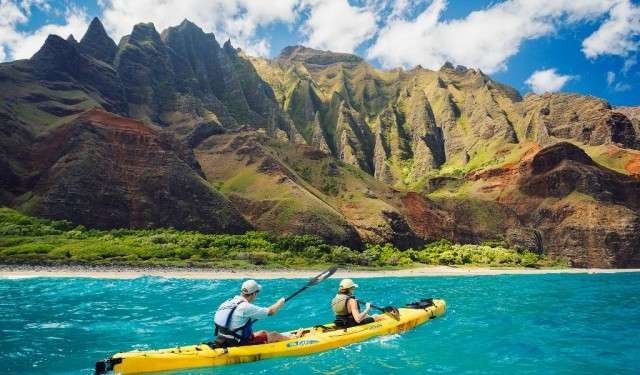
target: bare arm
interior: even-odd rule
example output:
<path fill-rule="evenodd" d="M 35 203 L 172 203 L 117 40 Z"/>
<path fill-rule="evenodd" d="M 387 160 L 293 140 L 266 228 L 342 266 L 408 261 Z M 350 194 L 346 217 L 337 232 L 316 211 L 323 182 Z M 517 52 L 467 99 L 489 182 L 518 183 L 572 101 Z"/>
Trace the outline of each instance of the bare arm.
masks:
<path fill-rule="evenodd" d="M 271 316 L 277 313 L 285 303 L 285 299 L 283 298 L 280 299 L 268 308 L 268 315 Z"/>
<path fill-rule="evenodd" d="M 355 299 L 349 299 L 348 304 L 349 309 L 354 319 L 357 323 L 359 323 L 366 318 L 367 318 L 369 309 L 368 308 L 361 312 L 359 310 L 357 302 Z"/>

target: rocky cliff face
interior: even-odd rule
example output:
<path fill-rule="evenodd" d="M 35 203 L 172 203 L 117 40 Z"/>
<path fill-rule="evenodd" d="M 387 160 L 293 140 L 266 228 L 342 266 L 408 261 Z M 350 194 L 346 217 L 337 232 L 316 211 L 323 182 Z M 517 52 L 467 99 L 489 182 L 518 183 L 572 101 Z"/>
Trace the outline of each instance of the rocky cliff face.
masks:
<path fill-rule="evenodd" d="M 628 118 L 632 123 L 635 131 L 636 139 L 636 145 L 640 144 L 640 107 L 619 107 L 614 109 L 615 111 L 622 114 Z"/>
<path fill-rule="evenodd" d="M 616 145 L 626 149 L 637 149 L 638 132 L 627 116 L 600 99 L 570 94 L 529 95 L 523 100 L 516 91 L 493 80 L 478 70 L 446 64 L 438 71 L 429 71 L 419 67 L 409 71 L 379 71 L 357 56 L 327 52 L 297 46 L 288 48 L 274 61 L 252 60 L 258 71 L 278 92 L 277 97 L 284 111 L 289 113 L 295 125 L 309 143 L 322 147 L 326 144 L 335 157 L 369 172 L 381 181 L 403 188 L 419 188 L 430 178 L 442 176 L 443 172 L 465 173 L 478 168 L 498 164 L 510 158 L 517 158 L 523 144 L 536 143 L 544 146 L 568 140 L 590 147 Z M 345 126 L 344 108 L 349 108 L 349 119 L 357 119 L 366 126 Z M 344 135 L 343 129 L 367 127 L 370 131 L 354 131 Z M 316 116 L 320 130 L 314 129 Z"/>
<path fill-rule="evenodd" d="M 37 139 L 32 146 L 30 163 L 33 167 L 28 176 L 20 182 L 29 193 L 18 198 L 15 203 L 20 208 L 32 214 L 51 218 L 64 219 L 90 227 L 105 228 L 126 227 L 130 228 L 171 227 L 182 229 L 195 229 L 206 232 L 243 232 L 250 227 L 228 201 L 208 185 L 202 177 L 198 166 L 189 150 L 185 150 L 169 135 L 139 122 L 98 110 L 90 110 L 76 119 Z"/>
<path fill-rule="evenodd" d="M 446 64 L 439 70 L 378 70 L 356 55 L 316 50 L 300 46 L 288 47 L 274 61 L 249 57 L 188 21 L 158 33 L 153 24 L 139 24 L 116 46 L 96 18 L 80 42 L 51 35 L 32 59 L 0 64 L 0 203 L 45 216 L 67 219 L 93 227 L 172 227 L 210 231 L 239 232 L 251 227 L 276 233 L 313 233 L 333 242 L 358 247 L 364 242 L 393 243 L 403 248 L 442 238 L 458 242 L 505 241 L 512 247 L 567 257 L 578 266 L 622 267 L 639 265 L 638 234 L 640 157 L 640 116 L 637 108 L 614 108 L 600 99 L 570 94 L 520 95 L 513 89 L 496 82 L 479 70 Z"/>
<path fill-rule="evenodd" d="M 573 140 L 586 145 L 594 146 L 613 143 L 629 149 L 638 149 L 640 146 L 637 142 L 638 136 L 636 130 L 628 117 L 612 108 L 609 104 L 600 99 L 570 94 L 546 94 L 541 96 L 535 95 L 528 95 L 524 102 L 524 116 L 521 124 L 525 137 L 536 140 L 540 144 L 551 144 L 561 140 Z"/>
<path fill-rule="evenodd" d="M 468 175 L 462 183 L 465 190 L 474 191 L 473 199 L 497 205 L 509 218 L 494 215 L 486 216 L 482 221 L 499 226 L 509 222 L 508 227 L 499 229 L 512 244 L 533 244 L 545 253 L 570 259 L 576 267 L 630 267 L 638 265 L 640 252 L 638 232 L 640 203 L 639 198 L 640 181 L 636 178 L 604 168 L 595 163 L 582 149 L 570 143 L 561 142 L 539 150 L 533 147 L 519 162 L 498 168 L 484 170 Z"/>
<path fill-rule="evenodd" d="M 193 131 L 215 133 L 217 128 L 232 129 L 246 124 L 265 129 L 272 136 L 282 130 L 288 139 L 294 140 L 297 134 L 289 119 L 280 109 L 269 86 L 261 80 L 250 63 L 244 60 L 228 42 L 221 48 L 213 34 L 205 34 L 199 27 L 186 20 L 178 26 L 170 28 L 159 34 L 152 24 L 139 24 L 135 26 L 133 32 L 121 41 L 114 64 L 124 85 L 131 116 L 147 122 L 173 127 L 180 133 L 185 133 L 193 139 Z"/>
<path fill-rule="evenodd" d="M 520 216 L 540 230 L 543 238 L 554 238 L 547 242 L 545 253 L 564 256 L 571 260 L 575 266 L 619 267 L 640 265 L 640 217 L 637 212 L 640 207 L 640 181 L 618 173 L 601 168 L 580 149 L 568 143 L 560 143 L 542 150 L 528 163 L 523 166 L 524 171 L 518 181 L 519 190 L 532 199 L 520 199 Z"/>
<path fill-rule="evenodd" d="M 94 100 L 107 110 L 123 114 L 127 113 L 127 106 L 122 83 L 118 78 L 117 72 L 111 65 L 81 53 L 79 45 L 65 40 L 55 35 L 50 35 L 40 50 L 26 63 L 23 71 L 30 73 L 30 77 L 25 77 L 28 82 L 29 78 L 40 80 L 45 88 L 50 88 L 56 91 L 70 91 L 77 88 Z M 57 112 L 49 110 L 48 112 L 55 116 L 61 117 L 72 114 L 61 110 Z"/>

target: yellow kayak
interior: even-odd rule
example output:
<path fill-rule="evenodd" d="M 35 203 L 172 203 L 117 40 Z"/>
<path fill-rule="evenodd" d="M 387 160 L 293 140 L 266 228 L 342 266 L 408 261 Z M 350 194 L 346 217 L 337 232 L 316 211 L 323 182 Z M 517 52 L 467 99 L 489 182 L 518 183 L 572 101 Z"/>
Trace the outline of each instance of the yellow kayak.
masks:
<path fill-rule="evenodd" d="M 399 309 L 399 319 L 381 313 L 379 320 L 369 324 L 343 329 L 336 329 L 333 324 L 329 324 L 305 329 L 301 337 L 274 343 L 226 348 L 211 348 L 208 344 L 203 344 L 148 351 L 134 351 L 119 353 L 108 359 L 96 363 L 96 374 L 103 374 L 109 371 L 119 374 L 129 374 L 198 368 L 250 362 L 269 358 L 306 355 L 331 349 L 366 340 L 372 337 L 392 334 L 406 331 L 430 319 L 443 315 L 446 309 L 445 300 L 429 299 L 413 303 Z"/>

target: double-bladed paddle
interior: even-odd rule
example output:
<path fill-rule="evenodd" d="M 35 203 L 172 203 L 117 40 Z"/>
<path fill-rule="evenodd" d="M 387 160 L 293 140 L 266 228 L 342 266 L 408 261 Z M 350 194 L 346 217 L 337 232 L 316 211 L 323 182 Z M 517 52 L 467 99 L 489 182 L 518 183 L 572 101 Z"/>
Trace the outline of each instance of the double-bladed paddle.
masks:
<path fill-rule="evenodd" d="M 317 284 L 325 280 L 331 276 L 336 272 L 337 268 L 334 266 L 324 271 L 313 278 L 306 283 L 303 287 L 296 291 L 286 298 L 285 297 L 285 302 L 287 302 L 308 288 Z M 371 307 L 384 313 L 390 316 L 396 320 L 399 320 L 400 316 L 399 310 L 395 306 L 390 306 L 380 307 L 374 304 L 370 304 Z"/>
<path fill-rule="evenodd" d="M 387 306 L 383 307 L 377 306 L 373 304 L 370 304 L 371 307 L 384 313 L 390 316 L 396 320 L 400 320 L 400 313 L 398 309 L 396 307 L 392 306 Z"/>
<path fill-rule="evenodd" d="M 400 312 L 399 311 L 396 307 L 392 306 L 388 306 L 382 307 L 369 303 L 370 307 L 371 307 L 384 313 L 390 316 L 396 320 L 399 320 L 400 316 Z M 360 305 L 361 301 L 357 300 L 356 300 Z"/>
<path fill-rule="evenodd" d="M 289 297 L 285 298 L 285 302 L 290 300 L 308 288 L 321 282 L 328 278 L 336 272 L 337 268 L 335 266 L 326 270 L 313 278 L 304 286 L 289 296 Z"/>

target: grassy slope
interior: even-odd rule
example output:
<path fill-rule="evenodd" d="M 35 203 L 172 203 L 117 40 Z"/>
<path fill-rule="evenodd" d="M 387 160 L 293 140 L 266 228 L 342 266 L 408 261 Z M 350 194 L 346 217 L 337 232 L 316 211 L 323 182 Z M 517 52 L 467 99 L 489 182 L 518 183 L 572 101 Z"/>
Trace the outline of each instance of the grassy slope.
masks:
<path fill-rule="evenodd" d="M 0 101 L 4 103 L 6 107 L 0 107 L 0 112 L 6 112 L 15 114 L 16 118 L 26 125 L 29 131 L 35 134 L 46 132 L 57 126 L 66 122 L 77 115 L 72 114 L 68 115 L 56 115 L 46 111 L 46 107 L 56 107 L 74 112 L 78 112 L 100 106 L 96 100 L 73 85 L 66 86 L 62 85 L 56 89 L 49 88 L 36 81 L 30 76 L 17 69 L 12 65 L 7 64 L 0 67 Z"/>
<path fill-rule="evenodd" d="M 213 145 L 206 141 L 196 152 L 197 157 L 209 182 L 215 186 L 228 197 L 236 196 L 249 201 L 255 208 L 248 207 L 240 210 L 246 214 L 250 212 L 250 221 L 261 230 L 268 230 L 273 233 L 288 233 L 295 232 L 296 219 L 302 216 L 313 216 L 327 226 L 333 226 L 335 231 L 340 232 L 340 225 L 347 225 L 342 216 L 326 199 L 325 195 L 309 184 L 292 169 L 286 169 L 287 163 L 276 152 L 273 148 L 264 145 L 248 146 L 259 155 L 251 156 L 239 154 L 234 146 L 228 146 L 236 140 L 236 135 L 222 136 L 216 137 L 217 144 Z M 285 167 L 284 171 L 265 172 L 259 170 L 260 163 L 267 157 L 271 157 Z M 292 158 L 293 163 L 303 172 L 302 160 L 299 155 Z M 253 133 L 245 133 L 249 136 Z"/>
<path fill-rule="evenodd" d="M 400 251 L 389 245 L 368 245 L 361 253 L 342 246 L 331 246 L 312 236 L 273 236 L 260 232 L 250 232 L 240 235 L 207 234 L 169 229 L 137 230 L 122 229 L 107 231 L 91 230 L 62 221 L 54 221 L 26 216 L 7 208 L 0 208 L 0 263 L 21 264 L 70 264 L 148 266 L 191 266 L 229 268 L 252 268 L 258 266 L 271 268 L 288 267 L 303 268 L 324 266 L 328 264 L 379 268 L 398 267 L 408 267 L 426 264 L 513 266 L 560 266 L 564 264 L 530 253 L 520 253 L 495 245 L 457 245 L 442 240 L 418 249 Z"/>

